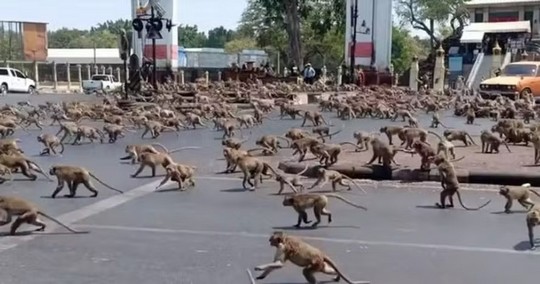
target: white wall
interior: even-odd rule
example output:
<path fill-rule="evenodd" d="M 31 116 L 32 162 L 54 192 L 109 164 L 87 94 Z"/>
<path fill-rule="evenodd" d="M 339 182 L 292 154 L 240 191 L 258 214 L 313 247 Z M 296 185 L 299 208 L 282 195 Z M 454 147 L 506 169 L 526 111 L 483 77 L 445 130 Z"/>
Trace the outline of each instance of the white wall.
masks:
<path fill-rule="evenodd" d="M 355 64 L 367 65 L 371 65 L 372 55 L 374 51 L 375 66 L 380 69 L 388 67 L 390 63 L 391 53 L 392 23 L 392 0 L 358 0 L 358 9 L 357 32 L 356 40 L 357 44 L 357 51 L 359 55 L 355 59 Z M 346 60 L 350 65 L 350 43 L 352 42 L 351 35 L 352 31 L 351 22 L 351 6 L 354 5 L 354 0 L 347 0 L 346 13 L 346 18 L 345 49 Z M 361 33 L 361 25 L 364 20 L 366 25 L 370 30 L 370 34 L 365 34 Z M 373 44 L 373 49 L 369 51 L 369 44 Z"/>

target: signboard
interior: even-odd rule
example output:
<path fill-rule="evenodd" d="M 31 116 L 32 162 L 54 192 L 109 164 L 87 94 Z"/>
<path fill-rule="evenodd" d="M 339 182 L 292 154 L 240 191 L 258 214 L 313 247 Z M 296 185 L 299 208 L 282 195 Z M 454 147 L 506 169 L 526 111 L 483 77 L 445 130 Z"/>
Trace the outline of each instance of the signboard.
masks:
<path fill-rule="evenodd" d="M 450 72 L 462 72 L 463 68 L 463 57 L 459 56 L 453 56 L 448 58 L 448 68 Z"/>
<path fill-rule="evenodd" d="M 358 16 L 356 26 L 356 45 L 354 50 L 352 50 L 352 35 L 354 30 L 353 25 L 353 20 L 355 0 L 347 0 L 347 13 L 346 17 L 347 23 L 346 35 L 347 41 L 346 55 L 349 59 L 351 50 L 355 56 L 355 60 L 357 64 L 370 65 L 374 49 L 373 44 L 373 25 L 375 4 L 375 0 L 357 0 L 358 4 L 357 9 Z"/>

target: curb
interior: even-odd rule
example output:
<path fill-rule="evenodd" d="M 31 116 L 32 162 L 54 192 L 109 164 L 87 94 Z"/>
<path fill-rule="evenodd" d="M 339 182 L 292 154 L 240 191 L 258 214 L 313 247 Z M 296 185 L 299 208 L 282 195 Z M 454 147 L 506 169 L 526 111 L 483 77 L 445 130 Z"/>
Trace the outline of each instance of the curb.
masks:
<path fill-rule="evenodd" d="M 440 181 L 440 177 L 437 170 L 435 169 L 428 172 L 417 169 L 403 168 L 395 168 L 389 169 L 385 168 L 380 165 L 373 165 L 369 167 L 361 166 L 356 166 L 348 164 L 330 166 L 328 169 L 337 171 L 351 178 L 356 179 L 387 180 L 396 180 L 413 182 L 430 181 Z M 535 187 L 540 186 L 540 174 L 533 173 L 511 172 L 499 172 L 461 169 L 457 168 L 456 171 L 459 183 L 480 184 L 507 185 L 520 185 L 524 183 L 529 183 Z M 296 174 L 300 172 L 305 168 L 304 164 L 293 162 L 280 162 L 278 168 L 288 174 Z M 311 165 L 303 175 L 307 177 L 316 178 L 319 165 Z"/>

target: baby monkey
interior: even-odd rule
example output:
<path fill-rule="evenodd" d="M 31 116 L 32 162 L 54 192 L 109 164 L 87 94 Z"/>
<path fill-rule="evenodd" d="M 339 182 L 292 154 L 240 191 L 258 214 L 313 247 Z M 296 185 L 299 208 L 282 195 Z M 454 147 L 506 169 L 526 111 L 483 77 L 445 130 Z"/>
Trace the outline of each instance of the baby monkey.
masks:
<path fill-rule="evenodd" d="M 345 186 L 351 191 L 351 187 L 350 183 L 352 183 L 365 193 L 365 192 L 354 180 L 349 177 L 334 170 L 328 170 L 321 167 L 318 171 L 319 176 L 316 182 L 310 187 L 307 189 L 312 189 L 317 186 L 321 189 L 328 181 L 332 181 L 332 189 L 335 193 L 337 184 Z M 344 181 L 347 180 L 348 182 Z"/>
<path fill-rule="evenodd" d="M 276 248 L 276 251 L 273 262 L 255 267 L 254 271 L 264 271 L 256 279 L 258 280 L 266 278 L 272 271 L 282 268 L 287 260 L 298 266 L 303 268 L 303 275 L 309 284 L 316 284 L 317 282 L 314 273 L 318 272 L 330 275 L 336 275 L 333 281 L 338 282 L 343 278 L 347 284 L 369 284 L 369 281 L 352 281 L 340 271 L 335 262 L 319 249 L 310 245 L 299 238 L 294 236 L 287 235 L 280 231 L 273 233 L 269 239 L 270 245 Z"/>
<path fill-rule="evenodd" d="M 511 213 L 511 211 L 513 200 L 517 200 L 520 204 L 528 210 L 532 209 L 535 204 L 530 198 L 530 191 L 539 197 L 540 195 L 536 190 L 530 189 L 530 183 L 526 183 L 520 186 L 522 187 L 508 186 L 504 185 L 500 187 L 499 194 L 503 196 L 507 199 L 505 206 L 505 213 Z"/>
<path fill-rule="evenodd" d="M 340 200 L 354 207 L 362 209 L 367 211 L 367 208 L 356 204 L 341 196 L 336 194 L 329 193 L 327 194 L 298 194 L 284 197 L 282 204 L 284 206 L 291 206 L 298 213 L 298 217 L 297 224 L 293 227 L 300 228 L 302 221 L 306 224 L 311 223 L 311 220 L 308 220 L 308 216 L 305 209 L 313 208 L 314 214 L 317 221 L 310 226 L 314 228 L 321 222 L 321 216 L 323 215 L 328 216 L 328 223 L 332 223 L 332 215 L 330 211 L 326 209 L 328 202 L 328 198 L 335 198 Z"/>
<path fill-rule="evenodd" d="M 60 153 L 61 155 L 64 151 L 64 145 L 61 141 L 56 135 L 50 134 L 39 134 L 41 135 L 37 136 L 37 141 L 43 144 L 46 147 L 41 151 L 40 155 L 50 154 L 51 150 L 56 156 L 58 154 L 55 148 L 60 147 Z"/>
<path fill-rule="evenodd" d="M 73 233 L 89 233 L 86 231 L 76 231 L 56 219 L 45 213 L 34 204 L 22 198 L 11 196 L 0 196 L 0 227 L 11 223 L 13 216 L 19 216 L 13 223 L 10 230 L 10 235 L 15 235 L 16 231 L 23 223 L 26 223 L 40 227 L 34 231 L 44 231 L 46 227 L 45 223 L 38 218 L 42 216 L 53 221 L 64 228 Z"/>
<path fill-rule="evenodd" d="M 179 164 L 172 163 L 165 167 L 166 175 L 162 182 L 156 187 L 156 191 L 157 190 L 166 183 L 169 179 L 178 183 L 178 188 L 181 192 L 186 190 L 186 185 L 183 183 L 187 181 L 187 186 L 195 186 L 195 181 L 194 183 L 193 176 L 195 171 L 195 167 Z"/>

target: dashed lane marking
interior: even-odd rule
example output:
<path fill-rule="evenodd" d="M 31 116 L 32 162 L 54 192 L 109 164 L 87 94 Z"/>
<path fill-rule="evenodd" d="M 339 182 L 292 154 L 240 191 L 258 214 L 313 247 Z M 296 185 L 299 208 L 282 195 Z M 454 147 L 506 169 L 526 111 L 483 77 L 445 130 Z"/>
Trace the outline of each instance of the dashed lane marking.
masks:
<path fill-rule="evenodd" d="M 531 255 L 540 255 L 540 251 L 520 251 L 509 249 L 483 247 L 465 246 L 437 244 L 414 243 L 383 241 L 375 241 L 348 239 L 333 238 L 302 236 L 302 239 L 309 240 L 313 240 L 332 243 L 351 244 L 368 246 L 399 247 L 423 249 L 453 251 L 474 252 L 491 253 L 508 254 Z M 183 234 L 205 236 L 227 236 L 251 238 L 268 238 L 268 233 L 229 232 L 223 231 L 190 230 L 178 229 L 155 228 L 106 225 L 78 224 L 79 227 L 92 229 L 113 230 L 121 231 L 142 232 L 177 234 Z"/>

